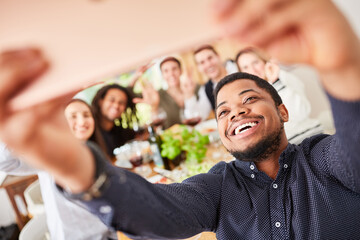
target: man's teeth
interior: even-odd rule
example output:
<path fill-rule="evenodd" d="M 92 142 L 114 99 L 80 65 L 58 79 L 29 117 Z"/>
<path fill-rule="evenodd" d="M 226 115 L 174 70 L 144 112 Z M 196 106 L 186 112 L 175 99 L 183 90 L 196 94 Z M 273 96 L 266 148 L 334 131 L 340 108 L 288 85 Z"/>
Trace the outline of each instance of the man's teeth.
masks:
<path fill-rule="evenodd" d="M 240 134 L 238 133 L 242 133 L 248 130 L 254 126 L 257 125 L 257 122 L 250 122 L 243 124 L 239 126 L 235 129 L 235 135 Z"/>

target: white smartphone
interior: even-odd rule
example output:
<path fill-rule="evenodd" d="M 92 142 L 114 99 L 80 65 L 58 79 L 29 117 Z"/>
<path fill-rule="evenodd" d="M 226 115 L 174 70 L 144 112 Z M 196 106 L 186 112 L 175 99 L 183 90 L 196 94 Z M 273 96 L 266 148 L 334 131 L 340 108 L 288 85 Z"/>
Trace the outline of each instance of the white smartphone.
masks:
<path fill-rule="evenodd" d="M 26 89 L 12 100 L 11 105 L 13 109 L 19 109 L 27 107 L 79 90 L 96 82 L 129 70 L 156 57 L 163 55 L 181 51 L 205 42 L 209 42 L 219 38 L 218 29 L 212 25 L 208 13 L 211 0 L 66 0 L 2 0 L 0 4 L 0 51 L 7 49 L 29 46 L 38 46 L 44 51 L 51 63 L 51 69 L 37 82 Z"/>

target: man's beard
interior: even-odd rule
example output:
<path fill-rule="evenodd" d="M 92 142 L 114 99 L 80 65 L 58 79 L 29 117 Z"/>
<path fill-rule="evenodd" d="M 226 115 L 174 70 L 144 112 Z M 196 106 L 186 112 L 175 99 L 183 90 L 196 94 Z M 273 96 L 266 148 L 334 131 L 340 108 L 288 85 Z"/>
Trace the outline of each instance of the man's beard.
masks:
<path fill-rule="evenodd" d="M 228 150 L 235 158 L 242 161 L 251 162 L 260 162 L 268 158 L 270 155 L 278 150 L 280 146 L 282 132 L 284 128 L 283 121 L 282 123 L 280 129 L 274 131 L 273 133 L 266 136 L 262 139 L 255 145 L 250 147 L 244 151 L 236 151 Z"/>

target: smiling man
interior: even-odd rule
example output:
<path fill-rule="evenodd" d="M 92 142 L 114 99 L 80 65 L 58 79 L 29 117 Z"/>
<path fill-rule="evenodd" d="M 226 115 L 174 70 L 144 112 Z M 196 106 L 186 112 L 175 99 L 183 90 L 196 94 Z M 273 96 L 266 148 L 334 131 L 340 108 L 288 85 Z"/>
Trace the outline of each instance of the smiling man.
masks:
<path fill-rule="evenodd" d="M 360 42 L 345 19 L 330 0 L 266 0 L 260 5 L 255 1 L 219 0 L 215 9 L 217 19 L 231 35 L 263 47 L 278 59 L 288 63 L 301 62 L 317 68 L 321 76 L 321 82 L 328 95 L 333 112 L 337 134 L 331 135 L 322 134 L 304 140 L 300 145 L 288 144 L 282 125 L 288 120 L 288 112 L 269 83 L 252 75 L 239 73 L 227 76 L 217 84 L 215 92 L 216 114 L 220 136 L 224 145 L 237 159 L 229 163 L 220 162 L 207 173 L 191 177 L 183 182 L 169 185 L 150 183 L 136 174 L 115 167 L 104 161 L 104 156 L 92 145 L 85 146 L 76 141 L 58 114 L 58 101 L 44 103 L 38 106 L 18 112 L 10 111 L 7 104 L 11 99 L 25 84 L 30 84 L 48 66 L 39 50 L 29 49 L 3 53 L 0 57 L 0 137 L 10 147 L 26 156 L 27 161 L 50 172 L 68 197 L 79 200 L 107 225 L 135 236 L 142 236 L 146 239 L 176 239 L 189 237 L 203 231 L 214 231 L 219 239 L 358 239 L 360 235 L 360 147 L 360 125 L 357 121 L 360 117 Z"/>
<path fill-rule="evenodd" d="M 268 168 L 268 163 L 263 167 L 259 167 L 265 162 L 270 161 L 277 165 L 277 160 L 288 144 L 284 129 L 284 122 L 288 122 L 288 112 L 276 90 L 264 80 L 252 75 L 244 73 L 235 73 L 226 77 L 220 82 L 215 90 L 217 104 L 216 107 L 216 117 L 218 121 L 218 128 L 223 144 L 234 157 L 243 161 L 252 161 L 258 163 L 258 168 L 266 173 L 275 179 L 278 168 Z"/>
<path fill-rule="evenodd" d="M 226 76 L 227 72 L 223 64 L 219 55 L 215 49 L 210 45 L 203 45 L 198 48 L 193 52 L 195 62 L 198 70 L 208 78 L 208 80 L 198 91 L 197 97 L 195 93 L 191 95 L 187 95 L 185 101 L 185 109 L 192 112 L 198 112 L 202 119 L 202 120 L 206 120 L 211 112 L 215 109 L 215 101 L 213 91 L 215 89 L 216 85 L 222 78 Z"/>

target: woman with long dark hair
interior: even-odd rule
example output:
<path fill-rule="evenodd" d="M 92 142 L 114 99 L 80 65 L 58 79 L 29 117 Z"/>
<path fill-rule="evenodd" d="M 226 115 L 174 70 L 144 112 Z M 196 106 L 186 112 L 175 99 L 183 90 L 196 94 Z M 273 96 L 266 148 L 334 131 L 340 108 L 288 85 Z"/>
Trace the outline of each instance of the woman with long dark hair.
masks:
<path fill-rule="evenodd" d="M 106 145 L 107 153 L 110 156 L 114 156 L 113 151 L 114 149 L 135 138 L 135 132 L 132 128 L 132 123 L 138 121 L 135 105 L 132 100 L 132 96 L 126 88 L 116 84 L 108 85 L 101 88 L 96 94 L 92 102 L 92 106 L 94 113 L 95 119 L 99 124 L 99 128 Z"/>

